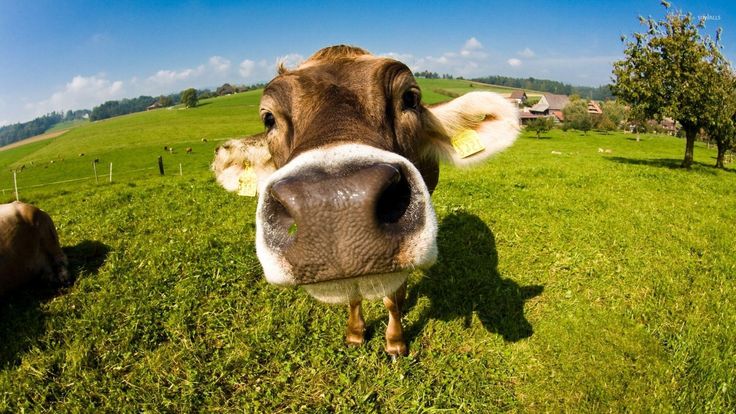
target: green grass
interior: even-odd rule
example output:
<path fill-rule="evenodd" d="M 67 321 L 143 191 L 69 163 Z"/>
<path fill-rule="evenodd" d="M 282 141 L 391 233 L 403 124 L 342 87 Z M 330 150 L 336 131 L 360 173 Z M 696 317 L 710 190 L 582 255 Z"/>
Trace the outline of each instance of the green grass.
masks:
<path fill-rule="evenodd" d="M 72 129 L 87 124 L 91 121 L 83 119 L 77 119 L 75 120 L 65 121 L 58 123 L 44 132 L 45 133 L 50 133 L 55 132 Z"/>
<path fill-rule="evenodd" d="M 435 100 L 445 100 L 443 99 L 437 99 L 433 94 L 438 94 L 445 97 L 455 97 L 471 91 L 489 91 L 504 94 L 508 94 L 520 88 L 516 88 L 482 83 L 467 80 L 445 79 L 418 79 L 418 83 L 422 89 L 422 94 L 424 99 Z M 525 90 L 528 96 L 541 96 L 544 92 Z"/>
<path fill-rule="evenodd" d="M 122 176 L 110 184 L 90 181 L 27 189 L 21 196 L 52 214 L 78 280 L 60 293 L 48 290 L 24 291 L 0 303 L 0 411 L 353 412 L 494 412 L 498 411 L 603 412 L 733 412 L 736 407 L 736 258 L 732 251 L 736 243 L 736 172 L 712 169 L 715 152 L 697 144 L 692 171 L 677 169 L 685 145 L 681 139 L 647 134 L 638 143 L 629 135 L 552 131 L 539 140 L 525 133 L 511 149 L 476 169 L 459 169 L 444 165 L 433 199 L 440 223 L 438 264 L 426 272 L 412 274 L 404 323 L 410 342 L 410 356 L 392 364 L 382 350 L 387 315 L 380 301 L 364 307 L 370 336 L 365 347 L 347 348 L 342 344 L 347 314 L 343 307 L 320 304 L 298 289 L 284 289 L 266 284 L 254 252 L 254 199 L 228 194 L 216 186 L 207 168 L 214 140 L 258 131 L 255 93 L 216 99 L 201 108 L 179 111 L 160 110 L 81 126 L 43 146 L 10 150 L 19 163 L 65 157 L 48 168 L 24 170 L 28 182 L 57 178 L 98 156 L 133 165 L 150 165 L 163 145 L 194 146 L 194 154 L 168 154 L 167 165 L 186 160 L 185 174 Z M 13 163 L 0 152 L 0 166 Z"/>

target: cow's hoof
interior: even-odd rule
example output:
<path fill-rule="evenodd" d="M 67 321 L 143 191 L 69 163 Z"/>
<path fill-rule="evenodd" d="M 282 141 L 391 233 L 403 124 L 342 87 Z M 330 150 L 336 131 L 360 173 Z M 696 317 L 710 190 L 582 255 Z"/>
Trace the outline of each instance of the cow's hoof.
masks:
<path fill-rule="evenodd" d="M 352 346 L 362 346 L 365 342 L 364 332 L 357 333 L 355 332 L 348 332 L 345 340 L 347 345 Z"/>
<path fill-rule="evenodd" d="M 400 356 L 408 356 L 408 348 L 404 342 L 387 342 L 385 349 L 386 351 L 393 360 Z"/>

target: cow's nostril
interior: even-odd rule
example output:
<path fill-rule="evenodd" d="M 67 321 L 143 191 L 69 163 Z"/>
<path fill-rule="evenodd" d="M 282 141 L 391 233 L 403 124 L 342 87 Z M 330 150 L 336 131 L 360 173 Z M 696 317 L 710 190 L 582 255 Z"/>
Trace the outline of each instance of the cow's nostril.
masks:
<path fill-rule="evenodd" d="M 271 193 L 271 200 L 269 208 L 270 212 L 271 220 L 276 224 L 277 228 L 284 230 L 289 236 L 296 236 L 296 223 L 292 214 L 287 207 L 285 203 L 288 200 L 289 194 L 284 194 L 284 191 L 278 191 L 280 187 L 283 187 L 283 183 L 276 183 L 272 188 Z"/>
<path fill-rule="evenodd" d="M 396 174 L 392 175 L 383 191 L 380 195 L 376 205 L 376 213 L 377 219 L 380 224 L 390 224 L 397 223 L 405 214 L 410 204 L 411 198 L 411 189 L 406 178 L 400 169 L 396 169 Z"/>

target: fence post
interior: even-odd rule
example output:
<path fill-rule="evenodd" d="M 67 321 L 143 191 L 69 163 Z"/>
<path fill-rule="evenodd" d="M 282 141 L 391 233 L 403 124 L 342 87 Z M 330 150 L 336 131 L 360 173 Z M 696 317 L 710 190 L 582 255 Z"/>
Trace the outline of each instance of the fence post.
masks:
<path fill-rule="evenodd" d="M 163 176 L 164 174 L 164 169 L 162 156 L 159 156 L 158 159 L 158 164 L 160 175 Z"/>
<path fill-rule="evenodd" d="M 179 165 L 180 176 L 183 176 L 182 165 L 180 162 Z"/>
<path fill-rule="evenodd" d="M 112 180 L 112 164 L 113 166 L 112 162 L 110 162 L 109 167 L 109 181 L 111 184 Z"/>
<path fill-rule="evenodd" d="M 18 191 L 17 184 L 16 172 L 14 169 L 13 173 L 14 183 L 15 195 L 16 201 L 19 201 Z"/>
<path fill-rule="evenodd" d="M 95 175 L 96 184 L 99 184 L 98 177 L 96 169 L 96 163 L 95 161 L 91 162 L 93 163 L 94 177 Z"/>

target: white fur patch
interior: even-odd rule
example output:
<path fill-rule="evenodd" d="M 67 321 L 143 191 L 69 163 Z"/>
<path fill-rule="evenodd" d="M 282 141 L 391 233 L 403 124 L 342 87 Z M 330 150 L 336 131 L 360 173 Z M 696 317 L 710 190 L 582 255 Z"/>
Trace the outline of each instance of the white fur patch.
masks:
<path fill-rule="evenodd" d="M 339 145 L 311 150 L 300 155 L 270 176 L 260 195 L 256 215 L 256 248 L 258 257 L 263 267 L 265 276 L 269 283 L 280 285 L 295 285 L 296 279 L 292 267 L 280 254 L 269 247 L 266 242 L 266 236 L 263 223 L 268 219 L 264 212 L 265 195 L 272 184 L 286 177 L 299 175 L 302 170 L 319 166 L 327 172 L 339 172 L 342 167 L 354 163 L 391 163 L 403 166 L 408 181 L 413 190 L 419 192 L 423 201 L 425 221 L 424 227 L 413 236 L 402 243 L 402 252 L 400 260 L 404 262 L 407 270 L 430 267 L 435 262 L 437 255 L 436 235 L 438 226 L 429 193 L 421 175 L 413 164 L 400 155 L 363 144 L 343 144 Z M 381 281 L 385 287 L 392 287 L 395 276 L 389 277 L 385 275 L 370 275 L 344 280 L 308 285 L 308 292 L 317 292 L 322 297 L 329 298 L 330 287 L 359 294 L 374 296 L 368 286 L 359 281 L 368 276 L 367 283 Z M 344 298 L 350 296 L 336 291 L 335 297 Z"/>
<path fill-rule="evenodd" d="M 500 95 L 490 92 L 471 92 L 448 102 L 429 109 L 440 122 L 446 133 L 448 140 L 441 144 L 443 155 L 457 165 L 466 166 L 476 164 L 501 151 L 512 145 L 520 130 L 517 108 Z M 448 139 L 466 129 L 472 129 L 476 131 L 485 150 L 479 152 L 466 158 L 462 158 L 453 148 Z"/>
<path fill-rule="evenodd" d="M 408 272 L 398 272 L 394 273 L 370 275 L 347 279 L 329 281 L 306 285 L 302 285 L 306 292 L 318 300 L 323 302 L 335 304 L 340 303 L 349 303 L 352 301 L 363 299 L 372 300 L 382 298 L 390 295 L 397 291 L 400 286 L 407 280 Z"/>
<path fill-rule="evenodd" d="M 216 181 L 224 188 L 228 191 L 233 192 L 238 191 L 240 184 L 240 175 L 246 167 L 252 167 L 255 171 L 258 181 L 258 189 L 261 190 L 267 178 L 274 170 L 270 155 L 265 140 L 255 140 L 251 138 L 229 140 L 222 146 L 217 149 L 216 155 L 211 167 L 216 176 Z"/>

